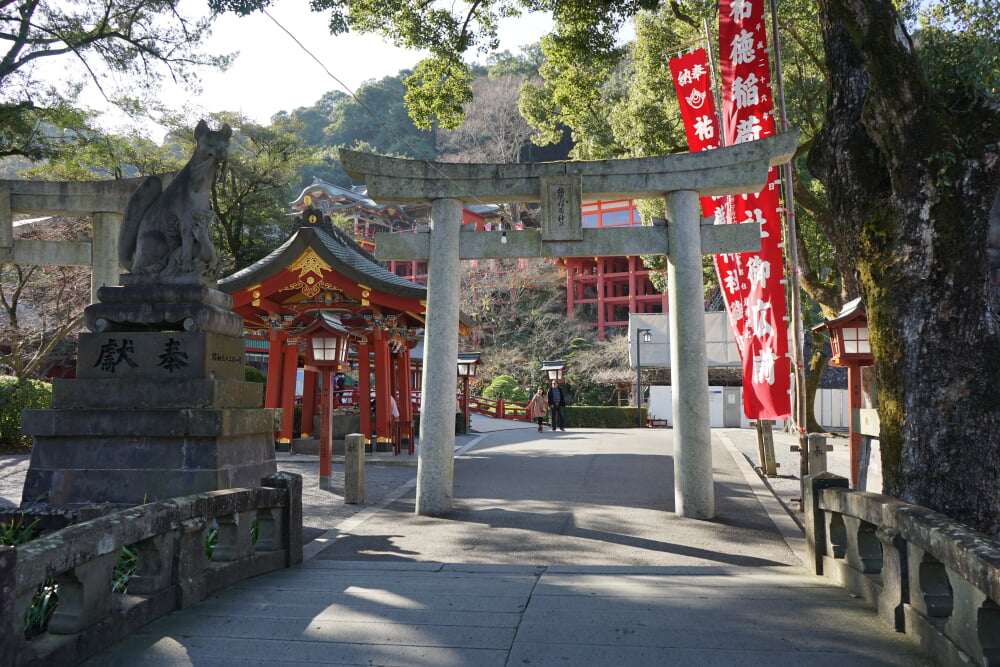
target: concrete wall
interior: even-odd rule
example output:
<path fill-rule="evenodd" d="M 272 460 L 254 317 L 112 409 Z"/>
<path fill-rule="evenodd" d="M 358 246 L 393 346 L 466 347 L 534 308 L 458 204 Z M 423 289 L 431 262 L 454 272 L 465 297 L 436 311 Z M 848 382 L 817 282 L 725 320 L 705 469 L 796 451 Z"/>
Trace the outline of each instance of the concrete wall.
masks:
<path fill-rule="evenodd" d="M 850 414 L 847 391 L 842 389 L 820 389 L 817 393 L 815 405 L 817 418 L 822 426 L 829 429 L 849 428 Z M 668 386 L 654 386 L 649 388 L 648 401 L 643 404 L 648 406 L 649 419 L 666 419 L 673 425 L 671 396 L 672 388 Z M 723 387 L 709 387 L 709 404 L 711 427 L 718 428 L 725 426 L 724 414 L 726 398 Z M 740 409 L 741 417 L 741 428 L 750 428 L 750 424 Z"/>

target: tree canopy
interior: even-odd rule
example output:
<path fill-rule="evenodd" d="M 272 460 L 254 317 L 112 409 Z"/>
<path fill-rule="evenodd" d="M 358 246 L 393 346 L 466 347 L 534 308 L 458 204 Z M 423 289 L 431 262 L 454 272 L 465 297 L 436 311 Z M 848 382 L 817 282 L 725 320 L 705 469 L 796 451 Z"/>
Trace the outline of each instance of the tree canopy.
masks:
<path fill-rule="evenodd" d="M 77 96 L 84 85 L 93 85 L 108 99 L 127 111 L 136 112 L 147 106 L 149 94 L 167 77 L 191 88 L 197 87 L 197 69 L 204 66 L 227 67 L 229 56 L 209 56 L 199 50 L 215 15 L 192 17 L 180 11 L 178 0 L 80 0 L 50 3 L 33 0 L 17 0 L 0 6 L 0 48 L 4 49 L 0 62 L 0 157 L 17 155 L 36 160 L 51 157 L 61 152 L 63 134 L 50 131 L 45 127 L 86 129 L 90 115 L 78 109 Z M 59 86 L 51 84 L 40 65 L 57 60 L 61 63 Z M 83 73 L 75 76 L 76 64 Z"/>

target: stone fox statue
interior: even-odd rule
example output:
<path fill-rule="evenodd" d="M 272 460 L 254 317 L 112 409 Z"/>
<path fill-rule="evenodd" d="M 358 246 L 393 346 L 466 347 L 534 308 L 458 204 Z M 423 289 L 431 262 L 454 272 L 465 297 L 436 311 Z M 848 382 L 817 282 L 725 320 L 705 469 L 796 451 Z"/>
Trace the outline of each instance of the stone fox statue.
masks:
<path fill-rule="evenodd" d="M 164 190 L 159 176 L 149 176 L 130 199 L 124 214 L 119 239 L 119 262 L 133 277 L 132 282 L 152 284 L 214 284 L 219 268 L 218 256 L 210 239 L 210 228 L 215 217 L 210 205 L 210 191 L 217 169 L 225 165 L 232 131 L 228 124 L 215 132 L 201 119 L 195 129 L 196 146 L 191 158 Z"/>

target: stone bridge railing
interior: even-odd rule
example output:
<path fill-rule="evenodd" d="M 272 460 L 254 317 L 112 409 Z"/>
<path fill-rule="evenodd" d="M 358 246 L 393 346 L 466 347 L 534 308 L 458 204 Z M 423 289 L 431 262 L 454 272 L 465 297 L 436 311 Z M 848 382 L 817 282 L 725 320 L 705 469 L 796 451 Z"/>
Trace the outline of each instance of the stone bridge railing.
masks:
<path fill-rule="evenodd" d="M 880 494 L 849 490 L 848 480 L 828 473 L 806 478 L 804 504 L 809 566 L 870 603 L 890 626 L 913 637 L 941 665 L 1000 666 L 1000 544 L 942 514 Z"/>
<path fill-rule="evenodd" d="M 174 610 L 185 608 L 238 581 L 302 561 L 301 477 L 280 472 L 262 479 L 263 487 L 223 490 L 161 501 L 117 511 L 48 534 L 16 547 L 0 547 L 0 665 L 74 665 L 107 647 L 109 643 Z M 49 621 L 47 631 L 31 639 L 25 639 L 25 614 L 39 585 L 50 578 L 58 584 L 58 604 Z M 137 553 L 136 568 L 124 594 L 112 593 L 112 574 L 124 547 L 131 546 Z M 212 528 L 217 528 L 217 541 L 210 557 L 206 555 L 206 539 Z"/>

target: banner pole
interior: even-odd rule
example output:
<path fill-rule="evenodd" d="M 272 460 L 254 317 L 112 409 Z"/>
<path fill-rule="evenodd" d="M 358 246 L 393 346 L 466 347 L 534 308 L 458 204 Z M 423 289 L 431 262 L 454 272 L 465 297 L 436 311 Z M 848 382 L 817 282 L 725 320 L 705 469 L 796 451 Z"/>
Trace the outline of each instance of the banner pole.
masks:
<path fill-rule="evenodd" d="M 800 480 L 808 473 L 808 406 L 806 402 L 803 333 L 799 279 L 800 272 L 796 218 L 793 187 L 793 172 L 791 160 L 782 166 L 787 246 L 786 250 L 790 269 L 790 315 L 793 338 L 792 345 L 792 358 L 794 373 L 795 418 L 800 448 Z M 777 131 L 786 132 L 788 125 L 783 82 L 783 73 L 781 57 L 781 45 L 778 29 L 777 5 L 776 0 L 769 0 L 774 58 L 776 96 L 778 100 L 780 123 Z"/>

